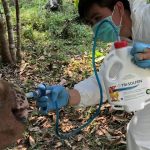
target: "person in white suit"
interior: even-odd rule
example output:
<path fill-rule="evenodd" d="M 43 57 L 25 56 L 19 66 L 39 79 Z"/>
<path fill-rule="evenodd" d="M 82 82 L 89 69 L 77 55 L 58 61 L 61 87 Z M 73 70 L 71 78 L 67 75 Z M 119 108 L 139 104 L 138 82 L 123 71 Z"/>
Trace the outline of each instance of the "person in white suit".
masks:
<path fill-rule="evenodd" d="M 150 44 L 149 46 L 150 40 L 150 5 L 148 1 L 144 0 L 79 0 L 79 6 L 78 4 L 80 18 L 84 21 L 83 22 L 91 26 L 94 32 L 96 27 L 103 20 L 109 20 L 115 27 L 117 31 L 121 38 L 129 39 L 135 41 L 145 43 L 145 46 L 143 47 L 140 45 L 132 46 L 134 47 L 132 52 L 134 59 L 135 64 L 141 67 L 146 68 L 150 68 Z M 99 103 L 100 96 L 99 91 L 98 85 L 94 75 L 80 82 L 73 87 L 75 88 L 68 91 L 63 87 L 58 85 L 56 86 L 50 86 L 46 88 L 51 90 L 51 94 L 47 96 L 54 101 L 57 100 L 58 108 L 60 108 L 69 104 L 72 105 L 82 106 L 84 107 L 94 105 Z M 150 105 L 147 105 L 143 110 L 136 112 L 129 124 L 127 130 L 127 144 L 129 150 L 150 150 Z M 116 40 L 114 36 L 112 36 L 113 32 L 106 23 L 104 27 L 100 27 L 99 31 L 100 31 L 98 36 L 101 41 L 108 42 L 112 42 Z M 42 101 L 44 98 L 43 96 L 38 102 L 38 104 L 41 109 L 45 113 L 52 110 L 56 109 L 52 101 L 48 103 L 43 105 Z M 102 80 L 101 80 L 103 91 L 104 99 L 107 100 L 107 98 Z M 100 71 L 97 73 L 101 76 L 103 71 L 100 67 Z M 46 105 L 48 109 L 42 109 Z"/>
<path fill-rule="evenodd" d="M 113 20 L 116 25 L 121 25 L 120 36 L 131 39 L 135 41 L 138 41 L 146 43 L 150 43 L 150 30 L 149 26 L 150 22 L 150 4 L 145 0 L 129 0 L 129 6 L 122 3 L 127 3 L 127 0 L 118 1 L 114 0 L 115 6 L 109 5 L 113 8 L 111 13 L 107 15 L 107 14 L 109 10 L 108 5 L 105 7 L 103 7 L 93 2 L 93 6 L 91 5 L 87 12 L 81 7 L 85 7 L 83 5 L 79 5 L 79 11 L 82 17 L 86 19 L 84 20 L 92 26 L 96 24 L 100 20 L 106 17 L 106 15 L 108 16 L 113 12 L 112 20 Z M 150 150 L 150 105 L 147 105 L 144 109 L 135 113 L 135 114 L 128 125 L 127 132 L 127 145 L 129 150 Z M 81 98 L 80 105 L 89 105 L 91 101 L 94 104 L 99 102 L 98 87 L 94 77 L 90 77 L 90 78 L 83 81 L 75 85 L 75 89 L 80 92 Z M 150 59 L 150 53 L 146 52 L 145 54 L 139 54 L 142 60 L 143 59 Z M 106 0 L 106 1 L 102 3 L 104 4 L 108 2 L 109 4 L 114 1 L 112 0 Z M 81 4 L 84 0 L 80 0 Z"/>

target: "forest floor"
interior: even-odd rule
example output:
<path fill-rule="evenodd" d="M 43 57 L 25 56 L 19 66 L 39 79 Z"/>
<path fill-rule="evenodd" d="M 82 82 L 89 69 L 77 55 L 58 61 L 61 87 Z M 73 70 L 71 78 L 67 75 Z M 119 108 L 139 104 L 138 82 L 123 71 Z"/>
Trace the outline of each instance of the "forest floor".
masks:
<path fill-rule="evenodd" d="M 43 0 L 39 2 L 33 0 L 26 3 L 22 2 L 21 12 L 22 26 L 22 55 L 23 57 L 22 62 L 14 66 L 7 66 L 1 65 L 0 77 L 16 84 L 26 92 L 33 91 L 39 83 L 53 84 L 57 84 L 65 80 L 65 88 L 72 88 L 77 83 L 93 74 L 91 62 L 92 33 L 89 28 L 81 24 L 77 19 L 72 19 L 77 17 L 77 11 L 71 2 L 67 1 L 64 2 L 63 10 L 56 12 L 48 12 L 43 8 L 47 0 Z M 16 144 L 6 150 L 50 150 L 126 150 L 126 128 L 127 124 L 131 118 L 132 114 L 130 114 L 120 111 L 113 110 L 106 101 L 101 108 L 101 114 L 87 127 L 77 135 L 67 140 L 63 140 L 58 138 L 55 133 L 55 125 L 56 117 L 55 112 L 51 112 L 46 116 L 41 116 L 37 110 L 35 102 L 31 100 L 30 102 L 28 125 L 24 134 L 23 138 L 19 139 Z M 73 129 L 81 126 L 95 111 L 98 106 L 94 106 L 85 108 L 68 107 L 60 110 L 60 128 L 62 132 L 67 133 Z M 109 50 L 109 46 L 100 42 L 100 47 L 96 52 L 96 62 L 97 68 L 101 64 L 104 57 Z"/>

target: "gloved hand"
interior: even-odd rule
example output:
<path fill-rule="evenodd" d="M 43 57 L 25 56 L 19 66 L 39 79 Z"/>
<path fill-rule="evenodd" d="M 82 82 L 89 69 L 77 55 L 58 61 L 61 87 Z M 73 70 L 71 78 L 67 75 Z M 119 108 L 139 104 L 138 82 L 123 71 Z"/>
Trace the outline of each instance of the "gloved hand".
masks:
<path fill-rule="evenodd" d="M 136 44 L 135 42 L 131 51 L 131 55 L 133 56 L 133 62 L 140 67 L 145 68 L 150 68 L 150 44 L 140 43 L 141 42 L 136 42 Z"/>
<path fill-rule="evenodd" d="M 56 110 L 56 106 L 58 109 L 62 108 L 62 107 L 67 105 L 69 100 L 69 94 L 67 90 L 66 91 L 65 87 L 59 85 L 47 86 L 46 87 L 43 83 L 44 86 L 42 86 L 41 87 L 41 83 L 39 87 L 38 85 L 38 89 L 42 88 L 40 89 L 43 90 L 43 87 L 45 87 L 45 91 L 48 90 L 52 91 L 51 92 L 45 96 L 40 97 L 37 101 L 37 105 L 40 109 L 40 111 L 42 114 L 46 114 L 50 111 L 52 110 Z"/>

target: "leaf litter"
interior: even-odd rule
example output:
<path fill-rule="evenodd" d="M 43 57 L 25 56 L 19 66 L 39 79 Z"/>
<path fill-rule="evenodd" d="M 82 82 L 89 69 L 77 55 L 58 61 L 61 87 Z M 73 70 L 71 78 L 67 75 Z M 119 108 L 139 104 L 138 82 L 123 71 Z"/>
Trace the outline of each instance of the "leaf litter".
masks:
<path fill-rule="evenodd" d="M 127 124 L 133 115 L 124 112 L 112 110 L 112 109 L 108 103 L 103 104 L 101 110 L 101 114 L 87 127 L 76 136 L 64 141 L 58 138 L 55 134 L 55 123 L 56 119 L 55 112 L 51 112 L 46 116 L 40 116 L 37 109 L 34 101 L 30 101 L 30 106 L 29 110 L 30 114 L 28 119 L 29 121 L 28 125 L 23 137 L 16 142 L 15 146 L 9 149 L 19 149 L 24 150 L 28 149 L 41 150 L 89 150 L 93 149 L 98 150 L 126 150 L 126 128 Z M 55 84 L 63 84 L 68 88 L 72 88 L 75 84 L 91 75 L 93 73 L 90 58 L 86 54 L 74 56 L 69 62 L 62 61 L 56 60 L 47 61 L 46 56 L 42 56 L 38 57 L 35 53 L 34 55 L 30 52 L 24 54 L 24 60 L 19 64 L 15 66 L 1 66 L 0 74 L 2 79 L 5 79 L 13 83 L 18 85 L 26 92 L 34 90 L 36 86 L 40 83 Z M 88 118 L 92 115 L 98 106 L 97 105 L 92 107 L 82 108 L 67 107 L 60 110 L 60 128 L 62 132 L 67 133 L 73 129 L 78 127 L 85 123 Z M 99 64 L 96 65 L 99 66 Z"/>

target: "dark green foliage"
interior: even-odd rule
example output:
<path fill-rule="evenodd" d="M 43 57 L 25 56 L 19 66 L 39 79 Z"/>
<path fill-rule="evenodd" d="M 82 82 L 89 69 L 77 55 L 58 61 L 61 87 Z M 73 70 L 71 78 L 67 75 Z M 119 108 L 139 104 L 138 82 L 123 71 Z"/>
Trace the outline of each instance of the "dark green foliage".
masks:
<path fill-rule="evenodd" d="M 37 52 L 35 53 L 43 53 L 43 48 L 48 53 L 52 53 L 57 51 L 57 57 L 61 56 L 60 57 L 64 59 L 68 59 L 68 54 L 80 54 L 86 51 L 87 51 L 91 50 L 92 36 L 92 34 L 90 30 L 87 26 L 81 25 L 79 19 L 78 21 L 78 16 L 77 11 L 72 2 L 63 2 L 63 8 L 61 11 L 55 12 L 47 12 L 44 7 L 46 3 L 45 0 L 39 2 L 31 0 L 27 5 L 27 3 L 22 1 L 21 15 L 22 25 L 22 35 L 23 41 L 22 46 L 23 44 L 23 49 L 28 50 L 33 50 Z"/>

